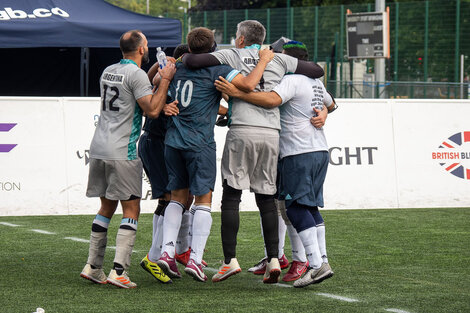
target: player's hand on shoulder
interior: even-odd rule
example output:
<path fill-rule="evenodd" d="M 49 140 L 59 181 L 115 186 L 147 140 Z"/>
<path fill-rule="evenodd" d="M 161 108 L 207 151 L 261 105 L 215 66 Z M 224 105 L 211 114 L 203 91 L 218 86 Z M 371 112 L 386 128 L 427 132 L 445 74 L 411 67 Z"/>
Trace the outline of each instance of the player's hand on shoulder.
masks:
<path fill-rule="evenodd" d="M 179 114 L 179 110 L 177 106 L 178 102 L 177 100 L 176 100 L 172 102 L 164 105 L 163 110 L 166 116 L 175 116 Z"/>
<path fill-rule="evenodd" d="M 162 80 L 165 79 L 169 80 L 170 81 L 172 80 L 174 75 L 176 72 L 176 68 L 174 63 L 168 62 L 166 66 L 162 69 L 158 68 L 158 72 L 160 75 Z"/>
<path fill-rule="evenodd" d="M 176 63 L 176 59 L 170 56 L 168 56 L 166 57 L 168 62 L 167 63 L 171 62 L 171 63 L 175 64 Z"/>
<path fill-rule="evenodd" d="M 274 54 L 273 50 L 267 49 L 263 49 L 259 51 L 259 55 L 260 61 L 266 61 L 264 62 L 268 63 L 274 58 Z"/>

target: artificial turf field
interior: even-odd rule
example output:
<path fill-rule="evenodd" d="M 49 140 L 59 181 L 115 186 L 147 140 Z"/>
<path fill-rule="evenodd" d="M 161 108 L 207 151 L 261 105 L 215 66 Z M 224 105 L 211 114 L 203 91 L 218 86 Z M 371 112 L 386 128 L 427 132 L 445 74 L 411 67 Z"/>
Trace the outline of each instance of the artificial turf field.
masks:
<path fill-rule="evenodd" d="M 46 313 L 61 312 L 403 312 L 470 312 L 470 208 L 443 209 L 351 210 L 323 211 L 326 226 L 328 257 L 335 275 L 322 283 L 301 289 L 292 288 L 292 283 L 281 283 L 277 285 L 266 285 L 261 282 L 263 276 L 256 276 L 245 271 L 263 257 L 263 245 L 260 233 L 259 215 L 255 212 L 242 212 L 237 254 L 243 272 L 215 285 L 209 280 L 222 261 L 220 234 L 220 213 L 213 213 L 213 223 L 204 258 L 208 263 L 208 281 L 200 284 L 184 273 L 181 265 L 182 278 L 169 285 L 160 284 L 138 265 L 150 246 L 152 227 L 152 214 L 144 214 L 140 216 L 136 242 L 129 276 L 139 286 L 132 290 L 125 290 L 109 285 L 96 285 L 78 276 L 87 260 L 88 243 L 65 238 L 70 237 L 88 240 L 93 216 L 54 216 L 0 217 L 0 263 L 1 273 L 0 286 L 1 312 L 34 312 L 38 306 L 44 308 Z M 121 218 L 118 214 L 113 219 L 109 228 L 108 245 L 114 245 L 116 231 Z M 105 260 L 105 273 L 109 273 L 115 251 L 108 248 Z M 290 260 L 290 245 L 287 237 L 285 251 Z M 49 234 L 36 232 L 46 230 Z"/>

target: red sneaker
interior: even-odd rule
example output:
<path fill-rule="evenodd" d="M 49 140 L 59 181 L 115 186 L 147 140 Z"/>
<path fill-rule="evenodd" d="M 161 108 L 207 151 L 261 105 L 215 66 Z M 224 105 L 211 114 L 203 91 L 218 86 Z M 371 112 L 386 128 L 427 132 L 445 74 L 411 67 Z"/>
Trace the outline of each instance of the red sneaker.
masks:
<path fill-rule="evenodd" d="M 187 251 L 181 254 L 179 254 L 175 253 L 175 260 L 181 264 L 185 266 L 186 266 L 189 261 L 191 252 L 191 248 L 190 247 Z M 201 263 L 201 264 L 203 267 L 207 267 L 207 265 L 206 261 L 202 260 Z"/>
<path fill-rule="evenodd" d="M 291 264 L 291 266 L 289 270 L 284 276 L 282 280 L 285 282 L 295 281 L 295 280 L 299 279 L 302 275 L 304 273 L 307 271 L 307 267 L 309 266 L 309 262 L 308 261 L 304 262 L 294 261 Z"/>
<path fill-rule="evenodd" d="M 176 261 L 185 266 L 186 266 L 190 258 L 191 249 L 189 248 L 187 251 L 181 254 L 179 254 L 175 253 L 175 257 Z"/>
<path fill-rule="evenodd" d="M 188 274 L 192 276 L 195 280 L 199 281 L 204 282 L 207 280 L 207 276 L 204 274 L 202 264 L 198 265 L 193 259 L 190 259 L 184 271 Z"/>
<path fill-rule="evenodd" d="M 281 269 L 287 269 L 285 268 L 289 267 L 289 262 L 286 256 L 285 255 L 284 253 L 283 255 L 280 259 L 279 257 L 279 261 Z"/>
<path fill-rule="evenodd" d="M 175 259 L 168 256 L 167 252 L 163 253 L 159 260 L 156 262 L 158 265 L 169 277 L 174 278 L 181 278 L 181 275 L 178 269 Z"/>

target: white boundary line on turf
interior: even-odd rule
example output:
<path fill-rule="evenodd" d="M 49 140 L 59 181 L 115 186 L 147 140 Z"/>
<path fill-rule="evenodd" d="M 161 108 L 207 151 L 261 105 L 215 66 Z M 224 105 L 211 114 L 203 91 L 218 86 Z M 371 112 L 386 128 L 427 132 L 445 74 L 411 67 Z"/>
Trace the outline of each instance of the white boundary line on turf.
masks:
<path fill-rule="evenodd" d="M 324 293 L 316 293 L 316 295 L 322 296 L 330 298 L 347 302 L 360 302 L 360 300 L 352 298 L 349 298 L 332 294 Z"/>
<path fill-rule="evenodd" d="M 21 225 L 14 224 L 5 222 L 0 222 L 1 225 L 13 227 L 20 227 Z"/>
<path fill-rule="evenodd" d="M 205 271 L 214 272 L 212 273 L 217 273 L 218 271 L 218 269 L 216 269 L 208 267 L 204 267 L 203 270 Z"/>
<path fill-rule="evenodd" d="M 50 235 L 55 235 L 56 233 L 43 230 L 37 229 L 31 229 L 31 231 L 38 233 Z"/>
<path fill-rule="evenodd" d="M 87 243 L 89 243 L 89 241 L 88 239 L 84 239 L 75 237 L 64 237 L 64 239 L 70 240 L 78 242 Z M 116 250 L 116 246 L 108 246 L 105 248 L 109 249 Z M 133 253 L 137 253 L 140 251 L 136 250 L 133 250 Z"/>
<path fill-rule="evenodd" d="M 398 309 L 392 308 L 387 308 L 389 309 L 385 309 L 385 311 L 397 313 L 410 313 L 410 312 Z"/>
<path fill-rule="evenodd" d="M 64 237 L 64 239 L 70 240 L 78 242 L 89 243 L 89 240 L 88 239 L 84 239 L 75 237 Z"/>

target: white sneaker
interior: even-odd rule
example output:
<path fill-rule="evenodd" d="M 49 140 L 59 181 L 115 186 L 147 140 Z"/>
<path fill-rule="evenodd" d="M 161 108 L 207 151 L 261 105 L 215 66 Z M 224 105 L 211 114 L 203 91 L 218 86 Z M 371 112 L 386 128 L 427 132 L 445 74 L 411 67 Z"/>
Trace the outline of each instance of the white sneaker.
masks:
<path fill-rule="evenodd" d="M 256 264 L 252 267 L 248 269 L 248 272 L 251 272 L 255 274 L 256 275 L 263 275 L 265 272 L 266 268 L 267 258 L 263 258 Z"/>
<path fill-rule="evenodd" d="M 107 278 L 107 282 L 121 288 L 127 288 L 125 289 L 134 288 L 138 285 L 132 282 L 131 282 L 126 271 L 125 271 L 120 275 L 118 275 L 116 271 L 113 268 Z"/>
<path fill-rule="evenodd" d="M 236 258 L 232 258 L 229 264 L 225 264 L 225 263 L 220 267 L 218 272 L 212 277 L 212 282 L 218 282 L 226 279 L 231 276 L 241 272 L 241 269 L 238 262 Z"/>
<path fill-rule="evenodd" d="M 94 269 L 89 265 L 91 264 L 86 264 L 81 273 L 80 276 L 91 281 L 95 283 L 102 284 L 106 284 L 107 282 L 107 278 L 102 268 L 98 268 Z"/>
<path fill-rule="evenodd" d="M 264 274 L 263 281 L 263 283 L 269 284 L 276 283 L 278 282 L 281 271 L 279 260 L 276 258 L 272 258 L 271 261 L 266 263 L 266 270 Z"/>
<path fill-rule="evenodd" d="M 320 268 L 316 269 L 309 267 L 308 270 L 303 277 L 295 281 L 293 285 L 294 287 L 299 288 L 305 287 L 311 284 L 315 284 L 319 283 L 328 278 L 332 277 L 334 273 L 333 272 L 330 267 L 328 263 L 322 263 L 322 265 Z"/>

